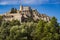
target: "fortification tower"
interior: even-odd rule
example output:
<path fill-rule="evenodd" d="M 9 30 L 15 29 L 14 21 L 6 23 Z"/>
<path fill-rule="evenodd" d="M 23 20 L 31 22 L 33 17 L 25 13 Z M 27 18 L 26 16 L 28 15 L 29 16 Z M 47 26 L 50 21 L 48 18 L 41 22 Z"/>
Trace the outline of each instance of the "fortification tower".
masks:
<path fill-rule="evenodd" d="M 20 11 L 22 11 L 23 10 L 23 6 L 21 5 L 20 7 Z"/>

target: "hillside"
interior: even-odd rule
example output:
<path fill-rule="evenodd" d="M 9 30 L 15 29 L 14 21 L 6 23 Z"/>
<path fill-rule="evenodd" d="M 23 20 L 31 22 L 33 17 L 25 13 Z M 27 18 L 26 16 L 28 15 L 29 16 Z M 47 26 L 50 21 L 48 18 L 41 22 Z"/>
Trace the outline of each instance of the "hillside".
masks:
<path fill-rule="evenodd" d="M 17 8 L 13 8 L 9 11 L 11 12 L 8 12 L 2 15 L 4 20 L 9 21 L 15 20 L 19 20 L 21 22 L 34 21 L 36 22 L 41 19 L 41 20 L 48 21 L 46 22 L 50 21 L 51 18 L 45 14 L 41 14 L 35 9 L 31 9 L 31 7 L 27 6 L 20 6 L 20 10 L 15 9 Z"/>

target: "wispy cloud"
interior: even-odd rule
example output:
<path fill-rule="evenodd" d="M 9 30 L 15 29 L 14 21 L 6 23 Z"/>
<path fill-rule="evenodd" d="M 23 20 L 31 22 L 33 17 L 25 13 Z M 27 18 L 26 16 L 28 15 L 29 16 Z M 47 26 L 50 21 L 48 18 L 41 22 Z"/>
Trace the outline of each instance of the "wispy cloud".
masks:
<path fill-rule="evenodd" d="M 1 2 L 0 5 L 5 5 L 9 3 L 6 2 Z"/>
<path fill-rule="evenodd" d="M 0 5 L 7 5 L 18 4 L 19 1 L 17 0 L 1 0 L 0 3 Z"/>
<path fill-rule="evenodd" d="M 20 4 L 18 3 L 25 4 L 42 4 L 48 2 L 48 0 L 1 0 L 0 5 L 4 5 L 11 4 Z"/>
<path fill-rule="evenodd" d="M 48 2 L 48 0 L 23 0 L 25 1 L 21 0 L 22 4 L 43 4 Z"/>
<path fill-rule="evenodd" d="M 33 6 L 33 4 L 37 5 L 35 4 L 47 4 L 45 3 L 54 4 L 60 4 L 60 1 L 56 0 L 51 1 L 53 0 L 0 0 L 0 5 L 8 5 L 12 4 L 10 5 L 15 4 L 21 4 L 19 3 L 24 4 L 29 4 L 27 5 L 32 4 Z"/>

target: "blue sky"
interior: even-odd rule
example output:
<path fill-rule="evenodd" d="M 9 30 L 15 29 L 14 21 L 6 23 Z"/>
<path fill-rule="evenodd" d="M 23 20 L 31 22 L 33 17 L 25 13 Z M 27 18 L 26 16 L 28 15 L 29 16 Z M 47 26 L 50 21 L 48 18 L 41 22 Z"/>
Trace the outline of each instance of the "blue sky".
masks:
<path fill-rule="evenodd" d="M 15 8 L 19 9 L 20 5 L 26 6 L 30 6 L 35 9 L 36 9 L 42 14 L 43 13 L 44 14 L 48 14 L 46 15 L 53 17 L 51 16 L 55 16 L 58 20 L 59 23 L 60 21 L 60 0 L 0 0 L 0 14 L 6 13 L 6 12 L 10 11 L 11 8 Z"/>

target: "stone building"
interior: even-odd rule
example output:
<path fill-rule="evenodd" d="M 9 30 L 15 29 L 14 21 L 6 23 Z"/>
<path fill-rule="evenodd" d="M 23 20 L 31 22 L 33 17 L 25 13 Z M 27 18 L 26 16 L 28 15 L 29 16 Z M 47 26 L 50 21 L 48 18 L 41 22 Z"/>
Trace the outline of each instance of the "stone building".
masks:
<path fill-rule="evenodd" d="M 40 14 L 36 9 L 31 9 L 31 7 L 25 6 L 20 6 L 20 8 L 21 9 L 17 10 L 17 13 L 13 13 L 7 12 L 9 13 L 2 14 L 4 20 L 8 21 L 9 19 L 9 21 L 14 20 L 20 20 L 18 21 L 22 22 L 26 21 L 26 22 L 30 20 L 31 19 L 35 21 L 40 20 L 40 19 L 46 21 L 50 21 L 50 17 L 44 14 Z M 27 19 L 28 19 L 29 20 L 27 20 Z"/>

